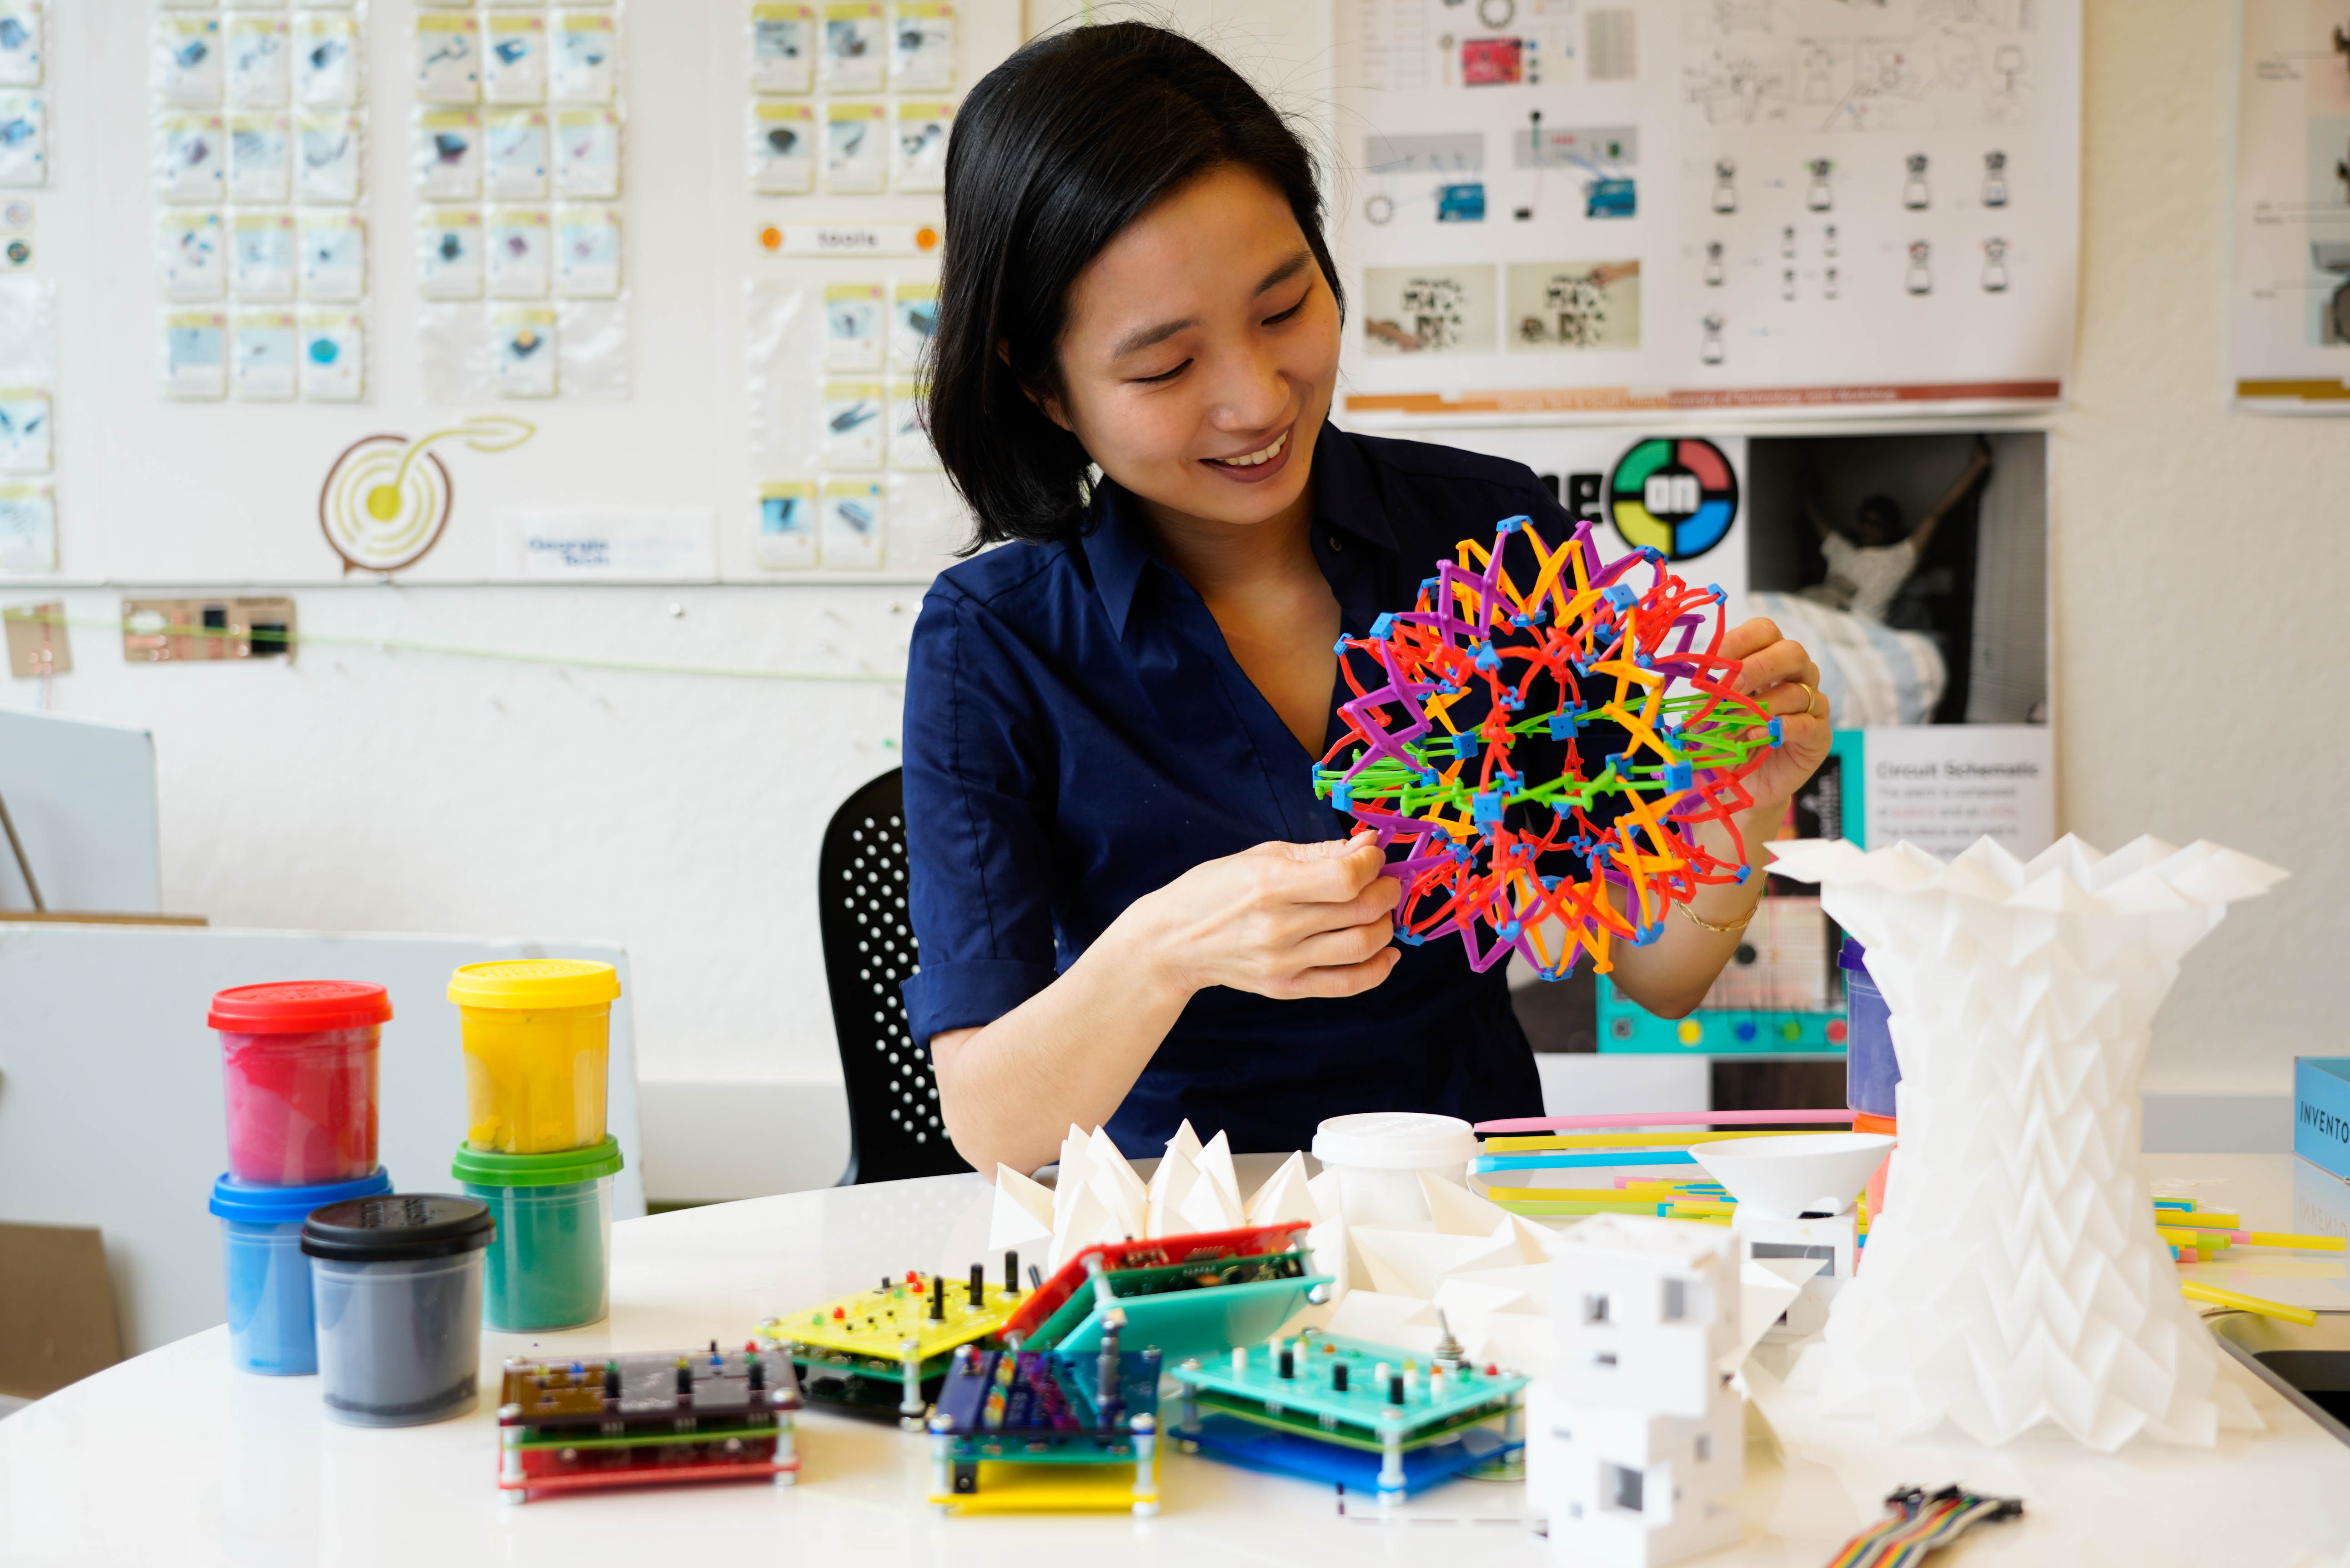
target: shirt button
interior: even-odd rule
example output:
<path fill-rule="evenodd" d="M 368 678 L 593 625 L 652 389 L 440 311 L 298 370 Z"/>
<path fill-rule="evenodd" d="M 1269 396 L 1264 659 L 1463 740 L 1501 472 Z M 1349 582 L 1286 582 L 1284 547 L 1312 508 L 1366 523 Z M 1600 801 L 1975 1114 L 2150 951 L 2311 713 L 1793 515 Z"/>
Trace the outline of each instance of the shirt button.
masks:
<path fill-rule="evenodd" d="M 1344 547 L 1341 538 L 1336 535 L 1330 535 L 1327 541 L 1329 548 L 1334 552 L 1342 552 Z"/>

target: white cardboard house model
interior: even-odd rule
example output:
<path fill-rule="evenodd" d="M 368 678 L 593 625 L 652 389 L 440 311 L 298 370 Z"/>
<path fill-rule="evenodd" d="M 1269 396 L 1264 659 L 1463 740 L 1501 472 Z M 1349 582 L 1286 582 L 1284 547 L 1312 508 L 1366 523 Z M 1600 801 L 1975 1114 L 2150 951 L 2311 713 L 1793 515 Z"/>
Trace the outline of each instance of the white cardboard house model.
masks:
<path fill-rule="evenodd" d="M 1719 1365 L 1736 1347 L 1737 1249 L 1723 1226 L 1606 1214 L 1587 1220 L 1557 1238 L 1553 1248 L 1559 1351 L 1554 1376 L 1539 1381 L 1529 1393 L 1528 1480 L 1530 1500 L 1548 1516 L 1553 1560 L 1619 1568 L 1653 1568 L 1737 1540 L 1742 1525 L 1731 1502 L 1742 1480 L 1742 1402 Z"/>

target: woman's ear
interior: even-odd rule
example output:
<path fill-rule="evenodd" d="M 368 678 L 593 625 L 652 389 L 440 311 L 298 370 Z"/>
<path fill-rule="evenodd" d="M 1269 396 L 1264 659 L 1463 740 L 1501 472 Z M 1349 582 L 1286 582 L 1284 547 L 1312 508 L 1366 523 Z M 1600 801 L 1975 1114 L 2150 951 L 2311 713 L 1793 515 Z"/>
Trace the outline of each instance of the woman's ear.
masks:
<path fill-rule="evenodd" d="M 1066 432 L 1075 434 L 1057 397 L 1029 385 L 1024 379 L 1020 381 L 1024 395 L 1054 423 Z M 1007 340 L 999 339 L 995 347 L 996 357 L 1009 369 L 1011 365 Z"/>
<path fill-rule="evenodd" d="M 1058 398 L 1032 389 L 1026 389 L 1026 394 L 1038 409 L 1055 425 L 1074 436 L 1074 429 L 1066 416 Z"/>

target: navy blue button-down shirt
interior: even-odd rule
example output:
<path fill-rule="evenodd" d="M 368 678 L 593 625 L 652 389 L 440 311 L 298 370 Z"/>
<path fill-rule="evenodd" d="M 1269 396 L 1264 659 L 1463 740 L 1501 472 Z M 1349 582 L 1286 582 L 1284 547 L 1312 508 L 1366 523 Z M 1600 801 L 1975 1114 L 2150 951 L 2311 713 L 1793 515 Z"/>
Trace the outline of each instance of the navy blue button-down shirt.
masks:
<path fill-rule="evenodd" d="M 914 1038 L 993 1022 L 1048 985 L 1133 901 L 1201 863 L 1273 840 L 1305 842 L 1344 836 L 1351 824 L 1312 793 L 1311 758 L 1233 658 L 1200 594 L 1154 556 L 1149 525 L 1134 498 L 1105 481 L 1079 541 L 999 548 L 950 568 L 928 593 L 912 638 L 904 723 L 906 817 L 920 971 L 903 984 Z M 1533 1054 L 1509 1003 L 1503 968 L 1475 974 L 1456 938 L 1409 948 L 1384 983 L 1355 998 L 1274 1000 L 1219 987 L 1196 993 L 1107 1127 L 1128 1155 L 1154 1155 L 1186 1116 L 1204 1138 L 1222 1129 L 1241 1151 L 1304 1148 L 1325 1116 L 1370 1110 L 1420 1109 L 1477 1119 L 1541 1113 Z M 1497 519 L 1529 513 L 1553 539 L 1572 531 L 1563 510 L 1523 465 L 1443 447 L 1353 435 L 1326 425 L 1314 448 L 1312 547 L 1337 600 L 1346 634 L 1362 636 L 1379 612 L 1409 607 L 1421 582 L 1463 537 L 1491 538 Z M 1343 733 L 1336 683 L 1328 741 Z"/>

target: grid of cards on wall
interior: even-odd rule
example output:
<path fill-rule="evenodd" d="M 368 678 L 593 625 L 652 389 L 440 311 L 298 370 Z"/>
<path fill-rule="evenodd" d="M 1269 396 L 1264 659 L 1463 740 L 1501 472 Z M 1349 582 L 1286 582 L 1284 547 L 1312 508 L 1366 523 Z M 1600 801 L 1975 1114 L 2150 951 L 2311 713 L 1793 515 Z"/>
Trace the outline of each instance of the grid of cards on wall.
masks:
<path fill-rule="evenodd" d="M 625 113 L 619 90 L 621 9 L 610 0 L 421 0 L 413 37 L 417 104 L 412 129 L 418 286 L 425 305 L 421 337 L 426 394 L 437 400 L 627 396 L 629 381 L 622 234 L 622 139 Z"/>
<path fill-rule="evenodd" d="M 810 261 L 795 265 L 788 279 L 762 283 L 751 291 L 747 327 L 754 452 L 764 472 L 781 475 L 759 484 L 756 559 L 766 569 L 883 568 L 892 514 L 909 526 L 920 521 L 908 506 L 930 510 L 942 496 L 940 464 L 921 423 L 924 384 L 917 376 L 936 323 L 936 263 L 910 256 L 896 264 L 870 257 L 857 261 Z"/>
<path fill-rule="evenodd" d="M 354 0 L 306 0 L 295 8 L 252 0 L 221 11 L 213 0 L 160 0 L 152 22 L 151 78 L 155 123 L 153 173 L 162 207 L 158 241 L 159 286 L 163 296 L 161 371 L 164 395 L 182 400 L 358 400 L 366 394 L 367 229 L 359 210 L 365 143 L 364 9 Z"/>
<path fill-rule="evenodd" d="M 943 191 L 946 145 L 954 110 L 955 37 L 953 6 L 943 0 L 905 0 L 889 6 L 872 0 L 813 5 L 761 2 L 751 5 L 752 82 L 750 179 L 760 194 L 867 194 L 891 191 L 932 193 Z"/>
<path fill-rule="evenodd" d="M 0 282 L 0 570 L 51 570 L 57 564 L 56 507 L 53 483 L 53 396 L 56 378 L 53 288 L 22 277 Z M 44 91 L 45 16 L 42 0 L 0 0 L 0 192 L 28 191 L 49 182 L 49 105 Z M 32 203 L 22 196 L 0 197 L 0 232 L 20 237 L 32 230 Z M 31 259 L 28 239 L 1 241 L 9 267 L 22 267 Z"/>
<path fill-rule="evenodd" d="M 756 559 L 769 569 L 878 568 L 885 565 L 888 517 L 913 499 L 905 475 L 939 467 L 920 423 L 922 384 L 916 379 L 936 316 L 936 263 L 912 255 L 901 264 L 785 263 L 792 279 L 757 289 L 751 308 L 754 443 L 768 468 L 802 475 L 761 482 Z M 861 196 L 942 192 L 946 147 L 955 109 L 957 37 L 954 6 L 941 0 L 841 0 L 816 5 L 759 0 L 751 5 L 750 186 L 762 196 Z M 794 374 L 813 362 L 816 377 Z"/>

